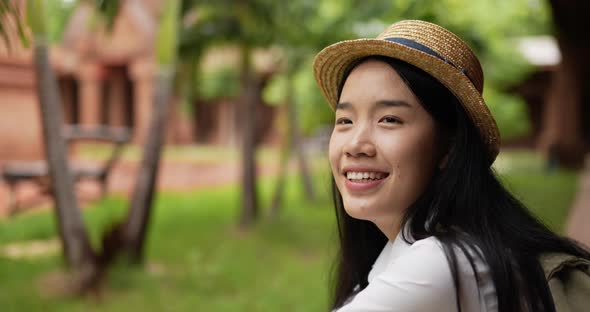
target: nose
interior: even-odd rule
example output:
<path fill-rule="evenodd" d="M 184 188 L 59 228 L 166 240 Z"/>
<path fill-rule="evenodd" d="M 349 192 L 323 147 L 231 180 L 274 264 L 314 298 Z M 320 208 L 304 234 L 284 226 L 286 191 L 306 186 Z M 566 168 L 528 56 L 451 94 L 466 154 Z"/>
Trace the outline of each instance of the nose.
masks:
<path fill-rule="evenodd" d="M 358 125 L 350 138 L 344 145 L 343 151 L 347 156 L 352 157 L 371 157 L 375 156 L 376 152 L 376 148 L 373 140 L 371 128 L 367 125 Z"/>

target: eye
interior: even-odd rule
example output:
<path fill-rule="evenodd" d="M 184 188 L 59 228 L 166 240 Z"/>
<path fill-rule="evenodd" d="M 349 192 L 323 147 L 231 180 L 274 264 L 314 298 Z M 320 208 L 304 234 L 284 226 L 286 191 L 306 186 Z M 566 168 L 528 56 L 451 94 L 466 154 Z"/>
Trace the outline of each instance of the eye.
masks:
<path fill-rule="evenodd" d="M 392 123 L 403 123 L 399 118 L 392 116 L 385 116 L 380 119 L 379 122 Z"/>
<path fill-rule="evenodd" d="M 336 120 L 336 124 L 339 125 L 352 124 L 352 121 L 350 119 L 346 118 L 340 118 Z"/>

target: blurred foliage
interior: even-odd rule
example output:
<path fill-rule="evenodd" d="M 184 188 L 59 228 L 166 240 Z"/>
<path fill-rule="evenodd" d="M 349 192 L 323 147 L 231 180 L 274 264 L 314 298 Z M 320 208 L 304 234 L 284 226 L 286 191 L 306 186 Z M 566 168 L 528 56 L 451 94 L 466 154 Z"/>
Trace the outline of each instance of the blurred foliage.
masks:
<path fill-rule="evenodd" d="M 95 17 L 102 19 L 105 23 L 108 30 L 112 30 L 114 25 L 115 19 L 119 12 L 121 7 L 122 1 L 118 0 L 77 0 L 80 1 L 84 1 L 89 2 L 94 5 L 96 9 L 100 14 Z"/>
<path fill-rule="evenodd" d="M 303 134 L 310 135 L 319 127 L 331 123 L 333 119 L 333 114 L 330 108 L 326 105 L 312 75 L 312 65 L 315 54 L 324 47 L 336 41 L 357 37 L 355 30 L 360 25 L 370 24 L 375 18 L 384 16 L 384 13 L 392 9 L 392 3 L 388 1 L 374 1 L 368 6 L 364 2 L 355 0 L 341 1 L 330 0 L 318 1 L 302 1 L 289 1 L 286 7 L 276 9 L 275 21 L 276 43 L 283 51 L 282 70 L 273 78 L 264 94 L 265 101 L 277 105 L 285 104 L 289 86 L 293 89 L 293 98 Z"/>
<path fill-rule="evenodd" d="M 390 20 L 396 20 L 404 18 L 413 18 L 422 19 L 436 23 L 449 29 L 467 42 L 474 50 L 481 62 L 486 79 L 484 97 L 499 126 L 503 139 L 511 138 L 525 135 L 530 131 L 530 125 L 526 111 L 526 105 L 523 100 L 504 91 L 509 87 L 522 81 L 534 68 L 523 59 L 516 49 L 516 41 L 519 37 L 546 34 L 552 32 L 549 4 L 542 0 L 522 0 L 508 1 L 424 0 L 412 1 L 408 0 L 395 2 L 407 9 L 404 14 L 393 13 Z"/>
<path fill-rule="evenodd" d="M 179 0 L 174 0 L 170 1 L 165 1 L 164 8 L 160 23 L 157 31 L 156 46 L 156 57 L 157 61 L 160 66 L 175 66 L 178 53 L 177 47 L 179 23 L 178 21 L 180 6 Z"/>
<path fill-rule="evenodd" d="M 76 1 L 46 1 L 47 15 L 51 17 L 48 20 L 48 32 L 49 42 L 56 43 L 60 41 L 62 37 L 67 25 L 70 18 L 76 7 Z"/>
<path fill-rule="evenodd" d="M 525 61 L 516 49 L 516 39 L 523 36 L 546 34 L 553 32 L 549 4 L 545 0 L 483 1 L 453 0 L 376 0 L 369 2 L 358 0 L 309 0 L 287 1 L 259 0 L 183 0 L 181 4 L 182 24 L 179 35 L 179 54 L 176 89 L 185 99 L 189 106 L 196 98 L 235 97 L 239 94 L 238 63 L 212 71 L 204 71 L 200 66 L 200 59 L 208 48 L 217 45 L 228 45 L 258 47 L 279 47 L 283 58 L 276 63 L 277 73 L 265 92 L 265 100 L 276 105 L 285 104 L 286 81 L 292 81 L 295 101 L 302 129 L 308 134 L 313 133 L 313 129 L 331 121 L 331 111 L 325 104 L 313 79 L 311 65 L 313 58 L 323 47 L 341 40 L 365 37 L 374 37 L 390 24 L 401 19 L 420 19 L 433 22 L 449 29 L 466 41 L 474 49 L 482 64 L 486 78 L 485 98 L 505 138 L 525 135 L 529 129 L 523 101 L 505 92 L 509 87 L 522 81 L 534 68 Z M 49 22 L 49 37 L 53 40 L 58 40 L 77 1 L 46 1 L 51 18 Z M 106 17 L 119 6 L 120 1 L 108 0 L 84 0 L 92 2 Z"/>
<path fill-rule="evenodd" d="M 121 2 L 120 0 L 50 0 L 48 1 L 41 1 L 44 3 L 48 18 L 47 23 L 47 28 L 48 38 L 50 43 L 58 43 L 62 38 L 71 17 L 78 5 L 85 2 L 91 4 L 97 10 L 95 14 L 90 17 L 89 25 L 95 25 L 99 22 L 107 26 L 107 30 L 112 30 L 116 16 L 118 14 Z"/>
<path fill-rule="evenodd" d="M 234 67 L 225 67 L 212 71 L 203 73 L 197 88 L 198 88 L 198 92 L 201 98 L 206 100 L 210 100 L 218 98 L 233 98 L 238 96 L 239 92 L 239 71 Z"/>
<path fill-rule="evenodd" d="M 0 0 L 0 39 L 4 44 L 7 47 L 8 51 L 12 51 L 12 47 L 15 43 L 11 39 L 9 34 L 15 32 L 17 33 L 22 44 L 27 48 L 29 44 L 29 39 L 27 35 L 24 30 L 24 25 L 20 21 L 18 17 L 20 17 L 22 13 L 16 5 L 10 0 Z"/>
<path fill-rule="evenodd" d="M 48 29 L 47 28 L 47 22 L 48 18 L 47 5 L 44 0 L 30 0 L 27 4 L 27 8 L 25 13 L 27 26 L 29 27 L 34 37 L 34 41 L 40 41 L 44 44 L 47 40 Z"/>
<path fill-rule="evenodd" d="M 496 88 L 486 86 L 484 89 L 484 96 L 490 110 L 494 116 L 500 130 L 502 140 L 508 140 L 512 138 L 516 138 L 526 136 L 531 126 L 526 109 L 526 104 L 522 98 L 501 92 Z"/>
<path fill-rule="evenodd" d="M 317 128 L 333 122 L 333 112 L 330 107 L 326 105 L 313 77 L 311 74 L 313 58 L 309 57 L 300 67 L 296 72 L 294 76 L 294 99 L 300 119 L 302 133 L 306 135 L 312 135 Z M 263 97 L 266 103 L 273 105 L 282 105 L 286 91 L 288 80 L 284 73 L 275 75 L 264 92 Z"/>
<path fill-rule="evenodd" d="M 374 10 L 368 10 L 369 5 L 356 5 L 349 1 L 317 1 L 317 13 L 319 21 L 313 19 L 303 25 L 292 26 L 295 20 L 308 20 L 297 15 L 291 20 L 287 17 L 278 18 L 279 25 L 287 25 L 280 41 L 285 49 L 290 49 L 294 45 L 298 47 L 297 52 L 311 57 L 326 45 L 340 40 L 364 37 L 374 37 L 390 24 L 400 19 L 421 19 L 439 24 L 449 29 L 468 42 L 479 57 L 486 76 L 486 89 L 484 95 L 505 139 L 526 135 L 529 131 L 530 125 L 523 100 L 504 91 L 509 87 L 522 81 L 534 68 L 526 62 L 516 49 L 516 39 L 523 36 L 545 34 L 551 32 L 550 12 L 547 3 L 541 0 L 493 1 L 439 0 L 400 0 L 394 1 L 371 1 Z M 331 113 L 325 104 L 313 80 L 311 67 L 299 63 L 292 58 L 288 62 L 295 63 L 297 71 L 301 72 L 296 86 L 295 101 L 301 115 L 300 121 L 306 134 L 310 134 L 314 128 L 331 120 Z M 271 83 L 264 97 L 268 102 L 281 103 L 284 99 L 287 79 L 279 74 Z M 309 4 L 305 1 L 298 1 L 299 5 Z M 307 46 L 309 50 L 303 50 L 300 46 Z M 315 33 L 322 38 L 313 38 Z"/>

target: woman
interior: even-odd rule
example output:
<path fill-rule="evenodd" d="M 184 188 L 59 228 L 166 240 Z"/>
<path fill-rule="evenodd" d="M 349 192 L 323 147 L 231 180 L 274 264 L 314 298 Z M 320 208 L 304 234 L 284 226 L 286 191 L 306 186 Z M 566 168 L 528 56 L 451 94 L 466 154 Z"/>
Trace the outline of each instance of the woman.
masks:
<path fill-rule="evenodd" d="M 319 53 L 314 64 L 315 77 L 326 99 L 335 111 L 335 126 L 330 140 L 329 155 L 334 184 L 334 197 L 340 236 L 340 245 L 333 308 L 337 312 L 369 311 L 556 311 L 544 271 L 545 256 L 555 253 L 587 265 L 590 254 L 570 240 L 557 236 L 532 216 L 522 204 L 503 188 L 490 167 L 499 151 L 499 131 L 482 97 L 483 75 L 479 61 L 467 45 L 456 36 L 440 26 L 420 21 L 403 21 L 392 25 L 376 38 L 344 41 L 331 45 Z"/>

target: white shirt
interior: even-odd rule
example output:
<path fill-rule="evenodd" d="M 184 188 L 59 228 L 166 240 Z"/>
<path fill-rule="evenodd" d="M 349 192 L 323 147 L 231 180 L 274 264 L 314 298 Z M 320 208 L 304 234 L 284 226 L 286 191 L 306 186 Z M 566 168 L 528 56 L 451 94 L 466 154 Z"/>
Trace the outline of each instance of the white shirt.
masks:
<path fill-rule="evenodd" d="M 335 312 L 428 312 L 432 311 L 441 312 L 458 311 L 454 285 L 449 263 L 438 239 L 431 237 L 417 241 L 411 245 L 405 242 L 399 233 L 395 240 L 387 242 L 381 253 L 376 260 L 368 276 L 368 286 L 353 297 L 343 306 Z M 456 251 L 457 257 L 458 275 L 460 282 L 460 299 L 462 311 L 467 312 L 475 311 L 486 312 L 498 312 L 496 293 L 487 264 L 473 252 L 475 266 L 480 280 L 477 282 L 472 268 L 464 254 L 457 247 Z"/>

